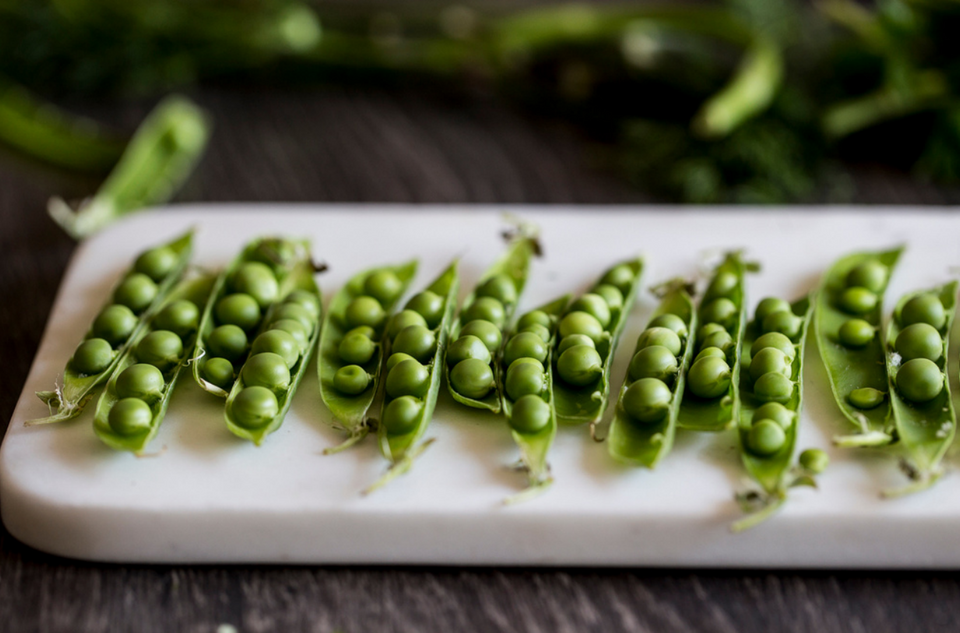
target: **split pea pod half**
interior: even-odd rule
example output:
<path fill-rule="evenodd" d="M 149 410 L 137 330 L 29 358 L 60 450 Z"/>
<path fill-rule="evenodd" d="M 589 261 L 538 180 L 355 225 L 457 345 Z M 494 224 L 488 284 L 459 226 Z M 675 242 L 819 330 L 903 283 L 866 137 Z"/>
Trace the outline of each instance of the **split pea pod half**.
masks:
<path fill-rule="evenodd" d="M 141 453 L 158 432 L 179 377 L 184 366 L 190 359 L 198 329 L 201 309 L 205 304 L 215 282 L 215 275 L 205 275 L 181 281 L 167 297 L 148 324 L 136 334 L 129 347 L 112 372 L 106 387 L 97 404 L 93 430 L 103 442 L 114 449 Z"/>
<path fill-rule="evenodd" d="M 445 353 L 444 371 L 449 392 L 456 401 L 469 407 L 488 410 L 494 413 L 501 412 L 501 393 L 496 376 L 499 369 L 496 361 L 504 341 L 503 330 L 512 319 L 527 280 L 530 260 L 535 251 L 535 243 L 532 238 L 518 234 L 510 244 L 507 251 L 484 273 L 473 292 L 465 299 L 463 309 L 451 325 L 450 342 Z M 540 339 L 543 345 L 547 345 L 543 329 L 531 330 Z"/>
<path fill-rule="evenodd" d="M 841 412 L 856 428 L 856 433 L 834 436 L 836 445 L 848 447 L 883 446 L 893 442 L 890 401 L 885 396 L 888 381 L 883 345 L 878 332 L 881 322 L 884 293 L 903 249 L 899 247 L 885 251 L 852 253 L 838 260 L 825 272 L 816 301 L 814 321 L 817 344 L 835 400 Z"/>
<path fill-rule="evenodd" d="M 559 324 L 554 351 L 554 394 L 557 417 L 561 423 L 572 424 L 590 423 L 592 435 L 596 425 L 602 418 L 610 394 L 609 373 L 616 347 L 638 290 L 643 269 L 643 260 L 639 258 L 620 263 L 607 270 L 594 287 L 569 305 Z"/>
<path fill-rule="evenodd" d="M 657 289 L 662 294 L 660 303 L 649 324 L 639 337 L 619 396 L 615 414 L 607 438 L 609 455 L 618 461 L 630 465 L 654 468 L 671 450 L 676 430 L 676 421 L 683 395 L 686 372 L 693 357 L 693 341 L 697 328 L 697 317 L 687 285 L 678 279 Z"/>
<path fill-rule="evenodd" d="M 94 390 L 107 379 L 129 347 L 134 337 L 165 299 L 186 269 L 192 253 L 193 232 L 189 231 L 171 242 L 142 252 L 113 291 L 109 302 L 104 306 L 64 369 L 63 384 L 52 391 L 37 392 L 37 396 L 51 408 L 51 415 L 44 418 L 27 421 L 27 426 L 65 421 L 78 416 Z"/>
<path fill-rule="evenodd" d="M 417 260 L 413 260 L 400 265 L 374 268 L 355 275 L 331 299 L 325 319 L 319 346 L 318 368 L 321 399 L 337 420 L 337 427 L 349 433 L 348 439 L 338 446 L 327 449 L 325 453 L 335 453 L 348 447 L 365 438 L 371 427 L 367 414 L 375 399 L 380 381 L 382 369 L 383 351 L 391 324 L 399 327 L 405 319 L 416 319 L 419 315 L 397 315 L 397 321 L 392 320 L 394 308 L 405 293 L 417 271 Z"/>
<path fill-rule="evenodd" d="M 680 428 L 698 431 L 719 432 L 732 427 L 738 418 L 740 402 L 739 387 L 740 355 L 745 323 L 745 276 L 747 268 L 739 252 L 728 253 L 715 270 L 700 302 L 697 315 L 698 330 L 694 342 L 694 357 L 687 372 L 683 398 L 678 414 L 677 423 Z"/>
<path fill-rule="evenodd" d="M 922 490 L 934 484 L 943 472 L 941 460 L 954 439 L 956 431 L 956 416 L 952 400 L 947 368 L 949 356 L 949 337 L 956 309 L 958 282 L 952 282 L 927 291 L 909 293 L 901 298 L 888 325 L 886 341 L 887 367 L 890 403 L 899 444 L 905 454 L 903 469 L 915 482 L 903 488 L 884 492 L 885 496 L 897 496 Z"/>
<path fill-rule="evenodd" d="M 521 454 L 521 463 L 528 476 L 528 488 L 507 499 L 507 503 L 522 501 L 543 492 L 553 481 L 546 457 L 557 433 L 557 421 L 553 398 L 552 358 L 559 322 L 570 300 L 570 296 L 566 295 L 522 315 L 519 319 L 514 331 L 509 335 L 507 346 L 516 341 L 522 343 L 509 354 L 501 353 L 498 359 L 498 382 L 502 398 L 502 409 Z M 526 345 L 524 334 L 535 324 L 547 334 L 542 346 Z"/>
<path fill-rule="evenodd" d="M 827 455 L 818 449 L 810 449 L 801 454 L 799 464 L 794 464 L 795 446 L 803 398 L 803 360 L 807 333 L 813 310 L 811 297 L 805 297 L 791 304 L 780 298 L 765 298 L 758 304 L 754 320 L 746 326 L 740 368 L 740 406 L 738 430 L 741 460 L 749 476 L 758 484 L 760 489 L 737 494 L 737 499 L 745 511 L 753 513 L 731 526 L 734 532 L 738 532 L 754 526 L 773 515 L 785 502 L 789 488 L 801 485 L 815 486 L 814 476 L 826 466 Z"/>
<path fill-rule="evenodd" d="M 416 323 L 408 325 L 392 336 L 385 366 L 387 373 L 378 431 L 378 441 L 381 452 L 391 465 L 387 472 L 363 493 L 368 494 L 409 470 L 417 456 L 428 447 L 432 439 L 421 443 L 435 408 L 442 376 L 441 367 L 448 341 L 450 327 L 456 307 L 459 280 L 456 260 L 423 291 L 413 296 L 407 303 L 404 311 L 411 311 L 423 318 L 425 324 Z"/>

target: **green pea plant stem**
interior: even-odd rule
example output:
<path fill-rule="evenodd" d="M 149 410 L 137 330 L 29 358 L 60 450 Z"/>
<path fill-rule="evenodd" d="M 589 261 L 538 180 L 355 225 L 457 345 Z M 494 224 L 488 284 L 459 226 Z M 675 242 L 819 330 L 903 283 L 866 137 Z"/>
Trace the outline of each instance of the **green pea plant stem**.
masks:
<path fill-rule="evenodd" d="M 128 338 L 114 346 L 114 354 L 112 362 L 98 373 L 88 375 L 75 370 L 69 362 L 63 372 L 63 384 L 50 391 L 41 391 L 36 394 L 51 409 L 51 415 L 43 418 L 28 420 L 25 424 L 29 426 L 60 422 L 69 420 L 79 415 L 96 388 L 106 380 L 127 351 L 136 335 L 166 298 L 185 271 L 192 255 L 193 237 L 193 229 L 159 248 L 169 248 L 176 256 L 176 263 L 170 273 L 159 283 L 156 295 L 152 302 L 139 316 L 138 324 Z M 95 337 L 92 326 L 84 338 L 85 342 Z M 123 279 L 136 272 L 135 264 L 124 274 Z M 110 301 L 103 306 L 108 307 L 114 302 Z"/>
<path fill-rule="evenodd" d="M 888 445 L 893 441 L 893 427 L 889 398 L 871 408 L 864 409 L 854 406 L 849 399 L 853 391 L 860 389 L 872 389 L 885 393 L 888 384 L 883 345 L 879 333 L 861 347 L 849 347 L 840 341 L 840 328 L 854 317 L 864 320 L 877 330 L 881 324 L 883 296 L 903 250 L 903 246 L 883 251 L 852 253 L 837 260 L 824 274 L 816 300 L 814 322 L 817 345 L 836 402 L 842 414 L 855 428 L 856 432 L 834 436 L 834 443 L 843 447 L 876 447 Z M 848 289 L 847 277 L 856 267 L 876 261 L 886 267 L 887 277 L 876 293 L 876 305 L 862 314 L 853 315 L 841 307 L 842 294 Z"/>
<path fill-rule="evenodd" d="M 943 473 L 942 459 L 955 438 L 956 430 L 956 415 L 952 399 L 947 367 L 949 359 L 949 340 L 957 303 L 958 282 L 953 281 L 934 289 L 909 293 L 901 297 L 888 324 L 885 347 L 890 404 L 899 447 L 906 456 L 901 462 L 901 469 L 913 480 L 913 484 L 883 492 L 883 497 L 896 497 L 924 490 L 934 484 Z M 944 309 L 945 321 L 937 330 L 942 340 L 942 353 L 935 362 L 942 376 L 942 390 L 933 398 L 925 402 L 916 402 L 903 395 L 897 383 L 898 374 L 905 360 L 897 350 L 897 339 L 905 327 L 900 323 L 903 306 L 912 299 L 925 294 L 936 295 Z"/>

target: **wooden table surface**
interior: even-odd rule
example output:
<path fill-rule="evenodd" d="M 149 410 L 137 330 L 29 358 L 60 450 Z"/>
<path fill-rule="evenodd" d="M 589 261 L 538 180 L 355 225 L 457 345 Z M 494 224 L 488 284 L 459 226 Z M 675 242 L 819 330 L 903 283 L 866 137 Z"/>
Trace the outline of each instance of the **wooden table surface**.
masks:
<path fill-rule="evenodd" d="M 0 531 L 0 631 L 217 631 L 415 632 L 450 631 L 730 631 L 952 631 L 960 620 L 960 582 L 950 573 L 552 569 L 164 566 L 90 564 L 48 556 L 25 546 Z M 531 119 L 488 97 L 475 98 L 427 93 L 419 89 L 321 88 L 306 90 L 256 90 L 225 86 L 201 90 L 194 96 L 212 112 L 217 125 L 209 152 L 178 201 L 336 201 L 498 203 L 631 203 L 651 200 L 599 166 L 589 142 L 563 123 Z M 96 181 L 71 178 L 0 156 L 0 425 L 9 420 L 39 341 L 50 307 L 74 245 L 44 214 L 45 200 L 52 192 L 77 196 L 90 192 Z M 957 202 L 959 194 L 911 183 L 883 171 L 865 168 L 857 171 L 858 202 L 946 204 Z M 132 129 L 150 103 L 76 104 L 96 116 Z"/>

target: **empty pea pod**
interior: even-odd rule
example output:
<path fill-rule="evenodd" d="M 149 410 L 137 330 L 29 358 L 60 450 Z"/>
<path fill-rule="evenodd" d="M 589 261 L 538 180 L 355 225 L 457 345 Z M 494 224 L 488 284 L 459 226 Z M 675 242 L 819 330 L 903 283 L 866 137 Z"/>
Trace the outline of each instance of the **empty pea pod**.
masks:
<path fill-rule="evenodd" d="M 887 375 L 881 338 L 876 332 L 881 323 L 883 294 L 903 249 L 899 247 L 885 251 L 852 253 L 839 259 L 825 273 L 817 296 L 814 322 L 817 344 L 835 400 L 841 412 L 856 429 L 855 433 L 834 436 L 834 442 L 840 446 L 855 447 L 887 445 L 894 440 L 889 398 L 876 403 L 874 398 L 864 400 L 862 396 L 868 388 L 873 393 L 887 391 Z M 875 298 L 869 302 L 854 301 L 858 296 L 870 294 Z"/>
<path fill-rule="evenodd" d="M 94 432 L 103 442 L 114 449 L 141 453 L 157 433 L 182 370 L 190 358 L 199 323 L 199 308 L 205 304 L 215 282 L 215 276 L 207 275 L 181 281 L 169 295 L 146 326 L 134 337 L 129 348 L 112 371 L 106 387 L 97 404 L 94 422 Z M 180 324 L 176 332 L 165 328 L 177 320 Z"/>
<path fill-rule="evenodd" d="M 950 331 L 955 313 L 958 282 L 951 282 L 927 291 L 909 293 L 901 298 L 888 325 L 886 341 L 886 357 L 890 405 L 899 443 L 907 457 L 904 470 L 915 482 L 901 489 L 885 491 L 885 496 L 897 496 L 922 490 L 934 484 L 943 472 L 941 460 L 954 439 L 956 430 L 956 419 L 947 372 Z M 931 338 L 937 349 L 934 353 L 924 355 L 926 346 L 920 337 Z M 910 335 L 919 329 L 920 336 Z"/>
<path fill-rule="evenodd" d="M 694 349 L 692 342 L 697 330 L 697 316 L 686 284 L 678 280 L 660 286 L 661 301 L 648 326 L 646 332 L 659 327 L 671 327 L 680 342 L 680 349 L 672 349 L 656 344 L 646 345 L 648 337 L 640 336 L 627 375 L 621 388 L 615 413 L 607 438 L 609 454 L 619 462 L 653 469 L 671 450 L 675 434 L 677 417 L 684 390 L 686 371 L 693 357 Z"/>
<path fill-rule="evenodd" d="M 325 319 L 319 346 L 318 368 L 321 398 L 336 420 L 335 424 L 350 435 L 343 444 L 325 450 L 326 453 L 338 452 L 363 439 L 371 428 L 367 414 L 375 399 L 383 368 L 383 352 L 391 316 L 417 271 L 417 260 L 412 260 L 400 265 L 379 267 L 356 274 L 331 299 Z M 354 304 L 351 314 L 360 310 L 354 303 L 359 297 L 370 297 L 371 292 L 376 294 L 385 316 L 373 327 L 357 332 L 353 322 L 348 320 L 348 309 Z M 347 337 L 352 332 L 362 337 L 354 341 L 357 336 Z"/>
<path fill-rule="evenodd" d="M 168 243 L 143 252 L 114 289 L 110 301 L 103 308 L 63 372 L 63 383 L 54 390 L 37 392 L 37 396 L 51 408 L 49 417 L 26 421 L 27 425 L 54 423 L 71 419 L 79 415 L 94 389 L 107 379 L 128 348 L 133 338 L 168 295 L 187 267 L 192 251 L 193 232 L 191 231 Z"/>

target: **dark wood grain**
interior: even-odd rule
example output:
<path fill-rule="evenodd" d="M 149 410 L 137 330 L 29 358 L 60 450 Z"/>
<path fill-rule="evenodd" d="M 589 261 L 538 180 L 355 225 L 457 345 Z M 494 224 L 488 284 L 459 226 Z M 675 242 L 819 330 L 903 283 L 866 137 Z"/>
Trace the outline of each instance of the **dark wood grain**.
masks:
<path fill-rule="evenodd" d="M 404 568 L 119 566 L 82 563 L 51 557 L 21 545 L 5 532 L 0 533 L 0 631 L 145 631 L 215 632 L 223 624 L 241 631 L 390 632 L 531 631 L 575 633 L 594 631 L 846 632 L 956 630 L 960 615 L 960 585 L 953 574 L 905 573 L 696 572 L 667 570 L 521 570 Z M 195 95 L 212 113 L 217 125 L 210 152 L 179 198 L 183 201 L 310 201 L 624 203 L 650 200 L 595 163 L 591 143 L 561 123 L 533 120 L 492 99 L 428 93 L 418 89 L 323 88 L 306 91 L 262 91 L 220 86 Z M 0 155 L 0 423 L 6 425 L 23 384 L 73 244 L 45 217 L 43 204 L 51 192 L 84 195 L 95 182 L 69 179 Z M 858 199 L 865 202 L 946 203 L 957 200 L 953 194 L 874 170 L 863 170 L 858 179 Z M 132 128 L 150 103 L 76 104 L 94 115 Z"/>

